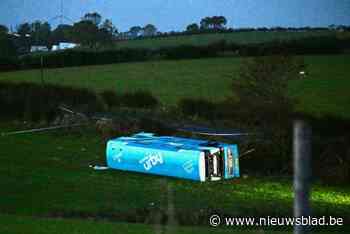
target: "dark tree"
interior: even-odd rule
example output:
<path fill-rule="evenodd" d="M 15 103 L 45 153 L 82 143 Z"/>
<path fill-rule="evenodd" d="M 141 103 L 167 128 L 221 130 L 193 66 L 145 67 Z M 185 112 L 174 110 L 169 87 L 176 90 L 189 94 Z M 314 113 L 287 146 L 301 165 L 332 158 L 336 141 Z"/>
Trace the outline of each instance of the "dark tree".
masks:
<path fill-rule="evenodd" d="M 199 31 L 199 27 L 198 24 L 194 23 L 189 25 L 188 25 L 186 29 L 187 32 L 192 32 L 190 33 L 197 32 Z"/>
<path fill-rule="evenodd" d="M 35 22 L 31 24 L 31 33 L 30 33 L 32 41 L 32 44 L 37 45 L 43 45 L 48 46 L 50 45 L 50 41 L 51 27 L 49 23 L 45 22 L 43 23 L 39 21 L 35 21 Z"/>
<path fill-rule="evenodd" d="M 129 31 L 131 33 L 132 37 L 138 37 L 141 31 L 142 31 L 142 27 L 138 26 L 134 26 L 130 28 Z"/>
<path fill-rule="evenodd" d="M 227 21 L 225 17 L 223 16 L 214 16 L 210 18 L 211 20 L 210 19 L 211 24 L 211 28 L 215 29 L 215 30 L 219 29 L 223 29 L 224 27 L 227 23 Z"/>
<path fill-rule="evenodd" d="M 9 30 L 5 25 L 0 25 L 0 34 L 6 34 L 10 31 Z"/>
<path fill-rule="evenodd" d="M 148 24 L 144 27 L 143 31 L 144 29 L 144 36 L 152 36 L 156 35 L 157 31 L 157 29 L 154 25 L 150 24 Z"/>
<path fill-rule="evenodd" d="M 104 45 L 111 44 L 113 41 L 113 36 L 112 32 L 105 28 L 102 28 L 98 30 L 97 38 L 96 39 L 96 43 L 97 43 L 103 47 Z"/>
<path fill-rule="evenodd" d="M 7 33 L 0 32 L 0 57 L 8 57 L 15 56 L 16 54 L 16 48 L 13 42 L 10 37 Z"/>
<path fill-rule="evenodd" d="M 72 28 L 74 28 L 70 25 L 66 25 L 62 24 L 63 25 L 58 25 L 56 29 L 52 31 L 51 35 L 50 40 L 52 44 L 57 44 L 60 42 L 68 42 L 72 40 Z"/>
<path fill-rule="evenodd" d="M 305 69 L 303 61 L 298 58 L 287 56 L 273 56 L 269 57 L 259 57 L 248 60 L 240 67 L 239 76 L 233 79 L 233 94 L 240 100 L 236 104 L 236 116 L 239 112 L 242 120 L 250 125 L 259 128 L 255 131 L 263 131 L 269 141 L 260 146 L 269 148 L 269 156 L 264 159 L 273 168 L 277 169 L 281 172 L 288 171 L 291 152 L 290 150 L 291 140 L 291 130 L 292 118 L 297 100 L 288 91 L 288 85 L 291 80 L 301 79 L 300 72 Z"/>
<path fill-rule="evenodd" d="M 288 95 L 288 81 L 300 78 L 300 71 L 304 70 L 305 66 L 302 60 L 289 56 L 272 56 L 270 57 L 258 57 L 248 61 L 244 64 L 242 66 L 239 73 L 239 77 L 233 80 L 233 91 L 241 101 L 249 103 L 255 103 L 259 102 L 261 105 L 268 106 L 276 106 L 282 109 L 286 106 L 291 107 L 295 100 Z"/>
<path fill-rule="evenodd" d="M 23 23 L 16 27 L 18 35 L 19 33 L 19 38 L 17 38 L 15 43 L 19 54 L 24 54 L 29 52 L 30 51 L 31 41 L 30 32 L 31 34 L 31 27 L 29 23 Z"/>
<path fill-rule="evenodd" d="M 204 30 L 212 29 L 214 30 L 223 29 L 224 27 L 227 23 L 227 19 L 223 16 L 214 16 L 212 17 L 206 17 L 201 20 L 200 24 L 201 29 Z"/>
<path fill-rule="evenodd" d="M 20 24 L 17 28 L 17 32 L 21 37 L 25 37 L 25 36 L 30 34 L 31 32 L 31 27 L 29 23 L 22 23 L 24 24 Z"/>
<path fill-rule="evenodd" d="M 94 25 L 98 26 L 101 22 L 102 21 L 102 17 L 99 13 L 95 12 L 91 12 L 93 13 L 89 13 L 85 14 L 83 18 L 82 17 L 82 21 L 91 21 Z"/>
<path fill-rule="evenodd" d="M 102 23 L 101 28 L 102 30 L 106 32 L 111 36 L 113 36 L 115 32 L 116 29 L 111 20 L 107 19 Z"/>
<path fill-rule="evenodd" d="M 79 22 L 74 24 L 72 30 L 72 37 L 74 41 L 74 42 L 79 43 L 85 46 L 87 46 L 91 48 L 95 46 L 99 38 L 99 30 L 98 28 L 93 22 L 89 21 L 81 21 Z"/>
<path fill-rule="evenodd" d="M 210 17 L 206 17 L 202 19 L 201 18 L 200 24 L 200 28 L 203 30 L 210 29 L 211 23 L 212 21 Z"/>

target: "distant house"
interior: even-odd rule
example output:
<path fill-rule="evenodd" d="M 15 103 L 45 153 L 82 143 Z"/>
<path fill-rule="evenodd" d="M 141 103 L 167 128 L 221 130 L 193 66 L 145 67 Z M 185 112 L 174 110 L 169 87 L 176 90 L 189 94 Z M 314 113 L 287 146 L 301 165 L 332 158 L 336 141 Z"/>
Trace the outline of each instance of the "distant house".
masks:
<path fill-rule="evenodd" d="M 49 51 L 48 47 L 44 46 L 31 46 L 30 51 L 31 53 L 36 52 L 45 52 Z"/>
<path fill-rule="evenodd" d="M 53 45 L 52 50 L 53 51 L 64 50 L 68 49 L 72 49 L 79 46 L 79 44 L 72 43 L 62 42 L 61 42 L 57 45 Z"/>
<path fill-rule="evenodd" d="M 8 32 L 7 34 L 15 37 L 21 37 L 21 35 L 17 33 L 12 32 Z M 23 36 L 28 38 L 32 36 L 29 34 L 26 34 Z"/>

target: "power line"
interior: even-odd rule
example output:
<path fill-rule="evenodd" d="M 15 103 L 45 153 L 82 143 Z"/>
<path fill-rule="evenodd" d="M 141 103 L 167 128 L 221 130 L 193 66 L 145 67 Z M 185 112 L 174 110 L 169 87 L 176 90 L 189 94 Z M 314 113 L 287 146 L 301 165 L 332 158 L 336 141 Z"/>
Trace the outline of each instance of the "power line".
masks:
<path fill-rule="evenodd" d="M 62 25 L 64 21 L 67 21 L 71 23 L 74 23 L 74 21 L 68 17 L 64 15 L 64 4 L 63 0 L 61 0 L 60 3 L 60 11 L 59 15 L 57 15 L 53 17 L 50 19 L 48 20 L 50 21 L 54 21 L 58 19 L 59 20 L 59 24 Z"/>

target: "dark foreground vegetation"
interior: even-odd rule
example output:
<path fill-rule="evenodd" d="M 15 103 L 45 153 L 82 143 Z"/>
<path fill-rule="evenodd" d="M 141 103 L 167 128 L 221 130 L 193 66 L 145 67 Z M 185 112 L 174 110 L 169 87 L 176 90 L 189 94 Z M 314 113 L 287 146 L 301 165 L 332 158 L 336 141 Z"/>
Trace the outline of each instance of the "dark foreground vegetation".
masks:
<path fill-rule="evenodd" d="M 0 82 L 0 104 L 2 108 L 2 113 L 0 117 L 10 119 L 20 119 L 28 121 L 44 121 L 48 123 L 52 122 L 57 115 L 59 111 L 58 107 L 61 105 L 69 106 L 79 111 L 89 114 L 105 111 L 115 107 L 119 107 L 126 106 L 132 108 L 153 108 L 157 106 L 158 100 L 149 93 L 141 90 L 136 92 L 119 95 L 111 91 L 106 91 L 99 94 L 87 89 L 79 88 L 75 88 L 56 85 L 46 84 L 41 85 L 32 83 L 17 83 Z"/>
<path fill-rule="evenodd" d="M 349 132 L 350 128 L 350 123 L 348 119 L 331 116 L 315 117 L 302 114 L 293 113 L 278 115 L 282 109 L 270 107 L 255 106 L 248 103 L 241 103 L 233 105 L 226 102 L 215 103 L 201 99 L 187 99 L 181 101 L 179 110 L 187 116 L 191 116 L 196 119 L 199 117 L 209 121 L 209 126 L 221 125 L 225 123 L 228 129 L 233 129 L 240 125 L 246 132 L 261 133 L 254 136 L 243 139 L 237 139 L 243 149 L 256 149 L 254 153 L 244 156 L 241 161 L 242 170 L 247 173 L 259 175 L 292 176 L 293 172 L 292 143 L 293 121 L 298 118 L 306 119 L 312 128 L 313 175 L 315 180 L 321 180 L 326 183 L 333 184 L 347 184 L 350 179 L 350 152 L 349 148 L 350 136 Z M 252 113 L 250 108 L 259 107 Z"/>

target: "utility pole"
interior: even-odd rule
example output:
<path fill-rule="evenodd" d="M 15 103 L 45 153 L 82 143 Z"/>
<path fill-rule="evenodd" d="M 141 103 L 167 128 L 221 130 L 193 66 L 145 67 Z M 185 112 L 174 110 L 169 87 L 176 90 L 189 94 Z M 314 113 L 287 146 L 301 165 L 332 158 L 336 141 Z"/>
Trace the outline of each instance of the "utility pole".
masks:
<path fill-rule="evenodd" d="M 62 25 L 64 20 L 65 20 L 71 23 L 74 23 L 73 20 L 64 15 L 64 4 L 63 0 L 60 0 L 60 10 L 59 15 L 54 16 L 53 18 L 49 19 L 49 21 L 53 21 L 58 19 L 59 20 L 59 24 Z"/>
<path fill-rule="evenodd" d="M 294 165 L 294 217 L 296 218 L 307 217 L 311 215 L 310 208 L 310 204 L 309 199 L 310 195 L 311 173 L 311 129 L 305 121 L 297 119 L 294 123 L 294 138 L 293 143 Z M 309 226 L 294 225 L 294 234 L 303 234 L 308 232 Z"/>

